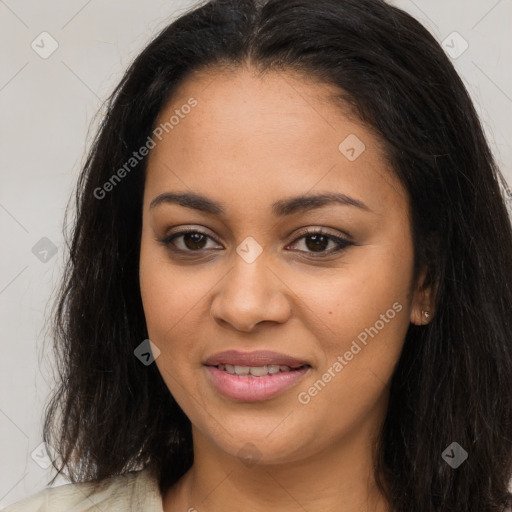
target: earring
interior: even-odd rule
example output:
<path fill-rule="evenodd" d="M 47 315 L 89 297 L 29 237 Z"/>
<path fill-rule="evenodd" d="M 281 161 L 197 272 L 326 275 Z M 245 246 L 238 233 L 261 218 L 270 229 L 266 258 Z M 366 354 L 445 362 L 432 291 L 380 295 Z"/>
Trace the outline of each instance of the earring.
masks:
<path fill-rule="evenodd" d="M 427 311 L 422 311 L 422 315 L 424 316 L 426 320 L 429 320 L 430 317 L 430 313 Z"/>

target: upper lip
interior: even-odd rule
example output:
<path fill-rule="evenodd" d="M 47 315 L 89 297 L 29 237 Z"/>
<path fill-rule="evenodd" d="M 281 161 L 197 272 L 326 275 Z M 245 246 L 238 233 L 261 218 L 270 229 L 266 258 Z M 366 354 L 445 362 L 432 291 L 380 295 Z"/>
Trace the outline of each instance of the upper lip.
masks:
<path fill-rule="evenodd" d="M 309 364 L 305 361 L 286 355 L 271 351 L 262 351 L 242 352 L 235 350 L 229 350 L 214 354 L 206 359 L 204 364 L 208 366 L 216 366 L 220 364 L 225 364 L 258 367 L 256 366 L 274 365 L 288 366 L 292 368 L 296 368 Z"/>

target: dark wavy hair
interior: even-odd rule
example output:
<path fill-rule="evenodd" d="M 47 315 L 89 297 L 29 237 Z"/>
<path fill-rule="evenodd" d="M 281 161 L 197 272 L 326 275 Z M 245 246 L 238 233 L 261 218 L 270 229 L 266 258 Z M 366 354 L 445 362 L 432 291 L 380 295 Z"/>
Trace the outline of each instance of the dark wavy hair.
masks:
<path fill-rule="evenodd" d="M 346 106 L 382 139 L 388 160 L 409 194 L 416 270 L 427 268 L 427 282 L 434 290 L 435 314 L 427 326 L 410 325 L 391 383 L 389 408 L 375 451 L 375 477 L 394 512 L 472 511 L 491 512 L 509 510 L 512 500 L 508 487 L 512 472 L 512 230 L 503 192 L 509 190 L 492 156 L 476 112 L 460 77 L 434 37 L 409 14 L 380 0 L 215 0 L 196 5 L 162 30 L 136 58 L 106 103 L 106 112 L 78 180 L 72 233 L 68 233 L 70 254 L 51 320 L 60 382 L 46 408 L 43 437 L 53 455 L 56 474 L 64 473 L 72 482 L 97 480 L 151 466 L 157 471 L 162 493 L 191 467 L 193 456 L 190 422 L 173 398 L 155 365 L 145 366 L 134 356 L 134 349 L 148 336 L 139 288 L 139 256 L 146 159 L 100 200 L 96 193 L 147 139 L 174 91 L 193 71 L 250 65 L 261 71 L 292 71 L 337 87 L 337 104 Z M 455 470 L 442 459 L 442 452 L 455 440 L 468 452 L 468 460 Z"/>

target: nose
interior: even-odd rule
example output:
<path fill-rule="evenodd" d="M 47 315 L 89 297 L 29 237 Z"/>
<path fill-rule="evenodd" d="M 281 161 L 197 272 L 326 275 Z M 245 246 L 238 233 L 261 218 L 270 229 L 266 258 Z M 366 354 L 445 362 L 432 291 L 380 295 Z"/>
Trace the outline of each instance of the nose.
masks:
<path fill-rule="evenodd" d="M 237 255 L 233 267 L 220 282 L 211 304 L 211 314 L 215 321 L 225 327 L 228 326 L 239 331 L 250 332 L 263 322 L 284 323 L 290 317 L 291 309 L 287 286 L 269 266 L 263 254 L 252 263 L 248 263 Z"/>

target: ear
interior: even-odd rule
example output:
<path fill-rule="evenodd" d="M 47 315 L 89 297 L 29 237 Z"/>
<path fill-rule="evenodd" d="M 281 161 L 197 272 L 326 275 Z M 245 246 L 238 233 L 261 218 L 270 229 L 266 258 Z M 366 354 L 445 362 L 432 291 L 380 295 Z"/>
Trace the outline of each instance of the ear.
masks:
<path fill-rule="evenodd" d="M 431 283 L 427 284 L 427 269 L 425 268 L 420 272 L 413 294 L 412 308 L 409 321 L 415 325 L 426 325 L 431 321 L 435 313 L 433 299 L 433 287 Z"/>

